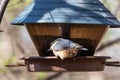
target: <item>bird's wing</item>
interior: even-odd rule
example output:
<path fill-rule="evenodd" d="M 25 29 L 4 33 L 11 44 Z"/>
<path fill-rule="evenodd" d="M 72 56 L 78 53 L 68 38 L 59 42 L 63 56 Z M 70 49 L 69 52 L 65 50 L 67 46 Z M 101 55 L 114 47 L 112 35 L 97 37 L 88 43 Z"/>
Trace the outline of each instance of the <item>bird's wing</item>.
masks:
<path fill-rule="evenodd" d="M 60 41 L 62 39 L 60 38 L 57 39 L 51 42 L 50 46 L 52 46 L 56 41 Z"/>
<path fill-rule="evenodd" d="M 63 46 L 62 48 L 61 45 L 57 45 L 53 46 L 53 49 L 56 51 L 63 50 Z"/>
<path fill-rule="evenodd" d="M 70 40 L 61 38 L 57 38 L 59 39 L 54 40 L 51 44 L 52 49 L 57 50 L 63 50 L 73 48 L 76 46 L 82 47 L 82 46 Z"/>
<path fill-rule="evenodd" d="M 63 39 L 62 40 L 57 42 L 53 47 L 54 50 L 62 50 L 69 49 L 70 48 L 70 44 L 69 40 Z"/>
<path fill-rule="evenodd" d="M 70 41 L 70 48 L 74 48 L 76 46 L 83 47 L 77 43 L 76 43 L 72 41 Z"/>

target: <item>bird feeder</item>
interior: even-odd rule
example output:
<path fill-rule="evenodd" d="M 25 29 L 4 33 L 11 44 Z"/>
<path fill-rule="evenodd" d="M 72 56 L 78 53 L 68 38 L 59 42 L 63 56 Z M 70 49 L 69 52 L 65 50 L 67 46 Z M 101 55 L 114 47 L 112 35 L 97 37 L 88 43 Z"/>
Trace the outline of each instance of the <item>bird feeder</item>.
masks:
<path fill-rule="evenodd" d="M 107 62 L 105 61 L 111 57 L 106 56 L 94 56 L 96 49 L 104 35 L 108 29 L 109 28 L 117 28 L 120 24 L 120 23 L 110 12 L 99 0 L 34 0 L 29 6 L 25 8 L 23 12 L 21 13 L 13 20 L 12 24 L 17 25 L 24 25 L 26 28 L 38 52 L 39 56 L 25 57 L 21 59 L 25 61 L 26 68 L 27 66 L 28 71 L 34 71 L 32 72 L 41 71 L 103 71 L 105 65 L 112 65 L 116 63 L 112 62 Z M 82 52 L 75 57 L 62 60 L 55 57 L 52 53 L 53 52 L 47 52 L 50 46 L 50 43 L 56 39 L 61 37 L 72 40 L 73 41 L 80 44 L 89 49 L 87 52 Z"/>

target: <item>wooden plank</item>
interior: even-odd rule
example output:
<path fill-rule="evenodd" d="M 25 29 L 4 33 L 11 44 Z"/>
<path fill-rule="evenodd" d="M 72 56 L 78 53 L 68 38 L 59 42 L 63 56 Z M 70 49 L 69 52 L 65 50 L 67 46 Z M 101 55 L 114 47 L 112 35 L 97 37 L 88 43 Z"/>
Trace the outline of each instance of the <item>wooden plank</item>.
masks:
<path fill-rule="evenodd" d="M 58 24 L 61 26 L 59 26 L 61 34 L 62 39 L 63 38 L 70 39 L 70 24 Z"/>
<path fill-rule="evenodd" d="M 70 58 L 62 60 L 61 59 L 51 58 L 53 59 L 49 58 L 45 59 L 41 58 L 36 58 L 38 59 L 32 58 L 23 59 L 25 60 L 25 63 L 27 66 L 28 71 L 32 72 L 47 71 L 103 71 L 104 69 L 104 64 L 102 64 L 106 61 L 107 57 L 106 58 L 104 57 L 99 58 L 95 57 L 94 58 L 92 57 L 93 58 L 89 57 L 91 58 L 87 57 L 81 57 L 83 58 L 77 57 L 79 58 Z"/>
<path fill-rule="evenodd" d="M 73 38 L 80 38 L 93 40 L 93 42 L 91 43 L 94 47 L 95 49 L 99 43 L 104 35 L 108 29 L 109 27 L 108 26 L 94 25 L 78 25 L 74 24 L 76 25 L 71 25 L 70 34 L 71 32 L 70 37 Z"/>
<path fill-rule="evenodd" d="M 57 24 L 26 24 L 26 25 L 29 29 L 31 35 L 36 36 L 36 35 L 47 36 L 45 35 L 50 36 L 60 36 L 61 34 L 59 29 L 59 25 Z M 28 29 L 27 28 L 27 30 L 28 30 Z"/>
<path fill-rule="evenodd" d="M 50 53 L 46 54 L 48 49 L 49 49 L 50 45 L 51 42 L 57 38 L 61 36 L 61 32 L 60 32 L 58 24 L 25 24 L 26 26 L 27 31 L 28 31 L 33 42 L 34 43 L 39 55 L 42 56 L 50 55 L 48 54 Z M 50 35 L 52 37 L 49 37 Z M 47 35 L 48 37 L 46 37 Z M 36 37 L 37 36 L 39 37 Z"/>
<path fill-rule="evenodd" d="M 28 57 L 23 57 L 19 59 L 22 60 L 27 60 L 31 59 L 35 60 L 39 60 L 42 59 L 40 60 L 44 59 L 42 60 L 47 59 L 51 59 L 55 60 L 56 59 L 60 59 L 58 57 L 54 56 L 40 56 L 42 57 L 38 56 L 32 56 Z M 84 56 L 80 57 L 76 57 L 72 58 L 72 59 L 76 58 L 74 59 L 84 59 L 88 58 L 91 59 L 111 59 L 111 57 L 107 56 Z M 69 59 L 71 58 L 66 58 Z"/>

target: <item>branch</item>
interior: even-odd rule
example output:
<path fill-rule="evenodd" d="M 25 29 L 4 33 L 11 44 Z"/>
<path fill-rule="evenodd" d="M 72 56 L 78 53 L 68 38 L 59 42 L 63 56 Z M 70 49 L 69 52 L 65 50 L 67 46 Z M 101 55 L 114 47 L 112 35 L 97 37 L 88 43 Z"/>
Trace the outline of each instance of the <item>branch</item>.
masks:
<path fill-rule="evenodd" d="M 116 8 L 115 9 L 114 13 L 112 13 L 116 16 L 118 16 L 120 9 L 120 0 L 118 0 L 118 4 Z"/>
<path fill-rule="evenodd" d="M 119 43 L 120 42 L 120 38 L 117 39 L 112 41 L 111 41 L 107 43 L 101 45 L 97 50 L 98 51 L 100 51 L 116 43 Z"/>
<path fill-rule="evenodd" d="M 1 25 L 2 18 L 4 14 L 6 8 L 9 1 L 10 0 L 0 0 L 0 23 Z"/>

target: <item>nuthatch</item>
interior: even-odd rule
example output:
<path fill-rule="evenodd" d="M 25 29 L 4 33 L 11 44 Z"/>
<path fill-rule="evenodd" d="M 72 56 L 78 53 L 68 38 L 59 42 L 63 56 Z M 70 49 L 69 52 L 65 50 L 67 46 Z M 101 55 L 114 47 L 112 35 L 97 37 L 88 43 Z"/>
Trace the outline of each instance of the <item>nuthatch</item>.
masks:
<path fill-rule="evenodd" d="M 83 46 L 79 45 L 79 44 L 67 39 L 59 38 L 55 40 L 51 43 L 51 45 L 49 51 L 52 50 L 54 55 L 61 58 L 63 61 L 64 58 L 75 57 L 77 54 L 79 50 L 83 50 L 87 51 L 88 49 L 87 48 L 83 48 Z"/>

